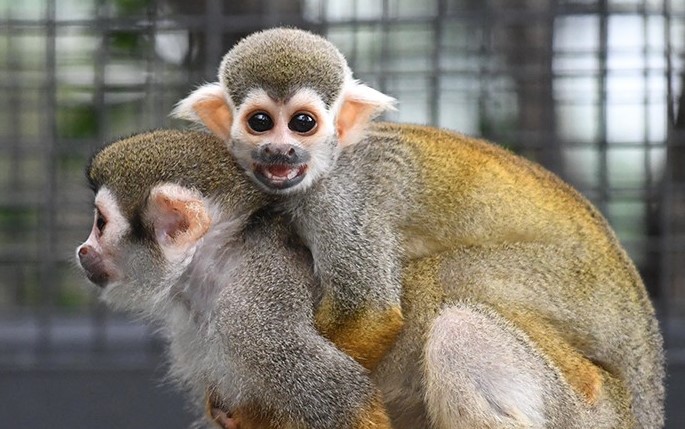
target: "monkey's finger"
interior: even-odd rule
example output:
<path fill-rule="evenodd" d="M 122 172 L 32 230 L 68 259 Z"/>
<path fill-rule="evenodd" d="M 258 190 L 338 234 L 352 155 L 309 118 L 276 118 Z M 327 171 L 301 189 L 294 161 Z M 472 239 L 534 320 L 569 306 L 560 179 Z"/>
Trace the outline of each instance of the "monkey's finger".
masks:
<path fill-rule="evenodd" d="M 232 418 L 224 411 L 218 408 L 211 408 L 210 413 L 212 420 L 219 426 L 223 429 L 239 429 L 239 423 L 237 419 Z"/>

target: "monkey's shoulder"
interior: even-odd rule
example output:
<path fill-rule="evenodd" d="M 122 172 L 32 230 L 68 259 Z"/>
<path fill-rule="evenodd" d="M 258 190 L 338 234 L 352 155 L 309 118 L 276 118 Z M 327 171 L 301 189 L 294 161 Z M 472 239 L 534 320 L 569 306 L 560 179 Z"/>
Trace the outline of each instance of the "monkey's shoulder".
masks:
<path fill-rule="evenodd" d="M 420 177 L 437 175 L 441 180 L 454 181 L 464 185 L 463 181 L 495 180 L 501 184 L 527 182 L 534 182 L 559 189 L 563 188 L 563 192 L 568 192 L 568 187 L 555 175 L 536 163 L 526 159 L 497 144 L 450 130 L 421 125 L 381 122 L 376 122 L 370 127 L 367 138 L 348 150 L 350 159 L 363 156 L 367 159 L 381 160 L 396 163 L 398 167 L 412 167 Z"/>

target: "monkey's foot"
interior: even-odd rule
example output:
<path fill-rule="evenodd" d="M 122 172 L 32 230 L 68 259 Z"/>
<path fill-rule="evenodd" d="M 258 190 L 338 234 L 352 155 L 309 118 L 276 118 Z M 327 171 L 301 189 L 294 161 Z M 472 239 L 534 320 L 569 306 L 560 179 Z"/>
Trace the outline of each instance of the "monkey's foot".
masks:
<path fill-rule="evenodd" d="M 239 424 L 238 420 L 233 418 L 229 416 L 227 412 L 219 408 L 212 407 L 209 411 L 211 419 L 215 423 L 223 429 L 239 429 Z"/>
<path fill-rule="evenodd" d="M 212 422 L 223 429 L 239 429 L 240 427 L 238 419 L 232 417 L 232 413 L 226 409 L 216 392 L 212 387 L 207 390 L 205 401 L 205 411 Z"/>

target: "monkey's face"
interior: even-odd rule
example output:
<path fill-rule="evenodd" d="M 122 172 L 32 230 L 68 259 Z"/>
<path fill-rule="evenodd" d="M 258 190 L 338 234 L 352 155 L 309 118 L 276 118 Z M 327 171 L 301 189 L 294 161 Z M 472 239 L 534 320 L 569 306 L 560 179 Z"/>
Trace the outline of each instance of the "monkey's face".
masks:
<path fill-rule="evenodd" d="M 173 289 L 189 264 L 199 240 L 206 232 L 211 222 L 205 204 L 198 194 L 176 185 L 164 184 L 152 189 L 143 207 L 136 211 L 141 219 L 127 219 L 112 191 L 103 185 L 96 193 L 94 220 L 90 235 L 76 250 L 76 257 L 88 279 L 103 290 L 103 300 L 118 308 L 145 312 L 154 316 L 153 311 L 162 311 L 173 296 Z"/>
<path fill-rule="evenodd" d="M 340 96 L 331 103 L 324 102 L 324 98 L 314 90 L 306 87 L 288 88 L 282 91 L 272 91 L 269 82 L 263 82 L 261 87 L 252 88 L 237 106 L 222 82 L 203 85 L 177 104 L 171 115 L 179 118 L 188 119 L 202 124 L 228 144 L 230 150 L 250 177 L 264 189 L 271 193 L 284 194 L 303 191 L 333 168 L 339 151 L 364 139 L 371 120 L 384 111 L 394 109 L 394 99 L 352 79 L 350 73 L 338 92 Z M 273 95 L 278 93 L 289 94 L 284 98 Z"/>
<path fill-rule="evenodd" d="M 235 157 L 251 178 L 266 190 L 272 193 L 290 193 L 306 189 L 316 180 L 331 169 L 339 152 L 333 114 L 327 108 L 319 96 L 312 89 L 301 89 L 285 100 L 275 100 L 262 88 L 250 92 L 244 103 L 236 111 L 229 146 Z"/>
<path fill-rule="evenodd" d="M 104 288 L 109 284 L 118 282 L 123 279 L 123 274 L 120 269 L 118 261 L 121 257 L 121 242 L 130 234 L 130 226 L 128 222 L 123 216 L 112 193 L 107 188 L 103 188 L 98 191 L 95 200 L 94 221 L 89 235 L 86 241 L 77 248 L 77 258 L 87 277 L 94 284 Z"/>

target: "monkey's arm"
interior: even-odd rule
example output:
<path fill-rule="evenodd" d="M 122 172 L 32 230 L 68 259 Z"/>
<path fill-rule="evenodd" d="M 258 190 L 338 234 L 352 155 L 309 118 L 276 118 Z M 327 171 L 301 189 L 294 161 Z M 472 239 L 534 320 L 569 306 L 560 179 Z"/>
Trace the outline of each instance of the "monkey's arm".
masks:
<path fill-rule="evenodd" d="M 276 428 L 328 428 L 373 429 L 391 428 L 377 390 L 363 367 L 324 338 L 316 331 L 313 321 L 313 305 L 312 292 L 316 286 L 312 274 L 311 259 L 302 246 L 288 242 L 286 227 L 275 218 L 255 222 L 247 231 L 244 246 L 237 250 L 237 263 L 233 270 L 234 276 L 221 294 L 218 304 L 218 329 L 224 340 L 235 352 L 235 362 L 241 373 L 248 374 L 241 389 L 241 400 L 231 407 L 243 428 L 249 428 L 251 424 Z"/>
<path fill-rule="evenodd" d="M 403 326 L 403 320 L 400 299 L 401 294 L 399 258 L 394 251 L 396 245 L 390 230 L 375 236 L 368 234 L 361 240 L 362 232 L 354 231 L 354 234 L 342 238 L 337 234 L 318 236 L 325 242 L 314 256 L 318 274 L 324 294 L 316 313 L 316 325 L 318 330 L 338 347 L 368 369 L 372 371 L 391 347 Z M 335 252 L 327 248 L 329 244 L 335 247 Z"/>
<path fill-rule="evenodd" d="M 390 181 L 380 170 L 398 168 L 394 156 L 360 151 L 340 160 L 340 167 L 322 181 L 322 185 L 306 196 L 292 213 L 299 234 L 312 252 L 316 274 L 320 281 L 323 295 L 316 314 L 317 327 L 322 334 L 368 369 L 373 370 L 394 343 L 403 326 L 401 299 L 401 254 L 397 224 L 403 207 L 394 207 L 399 198 L 387 198 L 408 185 L 399 181 Z M 372 169 L 362 161 L 366 157 L 387 156 L 374 164 Z"/>
<path fill-rule="evenodd" d="M 334 175 L 327 182 L 324 190 L 310 194 L 301 206 L 301 211 L 293 213 L 298 232 L 311 251 L 314 261 L 315 272 L 321 284 L 322 296 L 316 312 L 316 325 L 318 330 L 338 347 L 368 369 L 373 370 L 393 344 L 403 325 L 401 302 L 400 259 L 396 234 L 387 213 L 383 212 L 381 204 L 374 201 L 375 197 L 362 189 L 364 183 L 343 183 Z"/>

